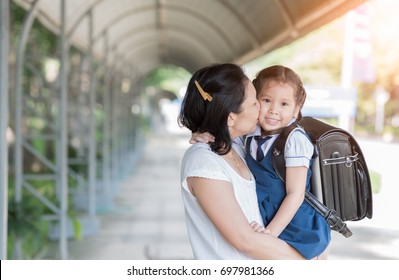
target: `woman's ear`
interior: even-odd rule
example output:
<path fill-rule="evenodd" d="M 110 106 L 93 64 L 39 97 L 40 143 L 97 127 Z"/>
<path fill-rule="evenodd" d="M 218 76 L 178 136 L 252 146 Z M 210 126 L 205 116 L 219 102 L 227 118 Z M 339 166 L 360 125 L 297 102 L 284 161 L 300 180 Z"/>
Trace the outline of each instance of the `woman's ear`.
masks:
<path fill-rule="evenodd" d="M 234 113 L 230 113 L 228 117 L 227 123 L 228 127 L 230 127 L 234 126 L 235 122 L 236 115 Z"/>

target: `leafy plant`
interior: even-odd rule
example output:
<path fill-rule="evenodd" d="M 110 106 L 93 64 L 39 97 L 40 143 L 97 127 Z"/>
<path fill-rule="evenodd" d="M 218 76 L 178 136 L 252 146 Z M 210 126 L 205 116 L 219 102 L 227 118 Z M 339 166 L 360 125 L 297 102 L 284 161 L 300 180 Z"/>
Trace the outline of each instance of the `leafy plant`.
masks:
<path fill-rule="evenodd" d="M 13 199 L 9 199 L 8 210 L 8 254 L 9 258 L 15 258 L 13 251 L 16 243 L 20 241 L 22 244 L 22 252 L 23 256 L 18 256 L 25 258 L 32 258 L 47 244 L 46 233 L 47 235 L 48 223 L 41 219 L 45 209 L 43 204 L 33 197 L 25 195 L 23 198 L 22 202 L 17 202 Z"/>

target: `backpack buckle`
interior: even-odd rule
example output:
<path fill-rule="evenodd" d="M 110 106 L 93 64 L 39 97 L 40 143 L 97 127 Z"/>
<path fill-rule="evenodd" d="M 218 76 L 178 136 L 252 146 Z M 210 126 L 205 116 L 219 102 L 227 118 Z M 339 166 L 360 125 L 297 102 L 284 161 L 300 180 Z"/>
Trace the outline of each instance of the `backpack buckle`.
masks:
<path fill-rule="evenodd" d="M 330 165 L 345 164 L 346 167 L 351 167 L 353 162 L 355 162 L 359 159 L 358 154 L 357 152 L 355 155 L 351 155 L 343 157 L 334 158 L 328 159 L 323 159 L 322 161 L 324 166 Z"/>

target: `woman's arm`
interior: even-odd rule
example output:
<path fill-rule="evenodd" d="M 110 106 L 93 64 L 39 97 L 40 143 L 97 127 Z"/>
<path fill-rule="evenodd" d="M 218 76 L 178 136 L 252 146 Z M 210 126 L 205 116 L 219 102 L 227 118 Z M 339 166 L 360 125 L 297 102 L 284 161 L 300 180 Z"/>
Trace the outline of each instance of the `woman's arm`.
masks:
<path fill-rule="evenodd" d="M 258 259 L 304 259 L 303 256 L 285 242 L 268 234 L 260 233 L 253 230 L 245 217 L 235 197 L 231 184 L 226 181 L 208 179 L 197 177 L 189 177 L 187 180 L 191 192 L 197 199 L 204 211 L 226 240 L 232 244 L 235 248 L 252 257 Z"/>
<path fill-rule="evenodd" d="M 304 166 L 300 166 L 296 167 L 286 167 L 286 195 L 276 214 L 270 223 L 265 227 L 270 231 L 272 235 L 278 237 L 284 229 L 289 223 L 303 202 L 305 193 L 307 176 L 308 168 Z"/>

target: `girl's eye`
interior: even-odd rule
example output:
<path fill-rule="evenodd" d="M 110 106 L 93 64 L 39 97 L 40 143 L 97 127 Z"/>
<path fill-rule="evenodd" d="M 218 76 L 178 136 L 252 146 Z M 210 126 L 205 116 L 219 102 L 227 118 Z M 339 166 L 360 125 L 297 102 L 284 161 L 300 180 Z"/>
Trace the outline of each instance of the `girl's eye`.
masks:
<path fill-rule="evenodd" d="M 271 101 L 271 100 L 266 98 L 266 99 L 263 100 L 267 103 L 270 103 Z"/>
<path fill-rule="evenodd" d="M 290 105 L 286 102 L 283 102 L 282 105 L 283 106 L 287 106 Z"/>

